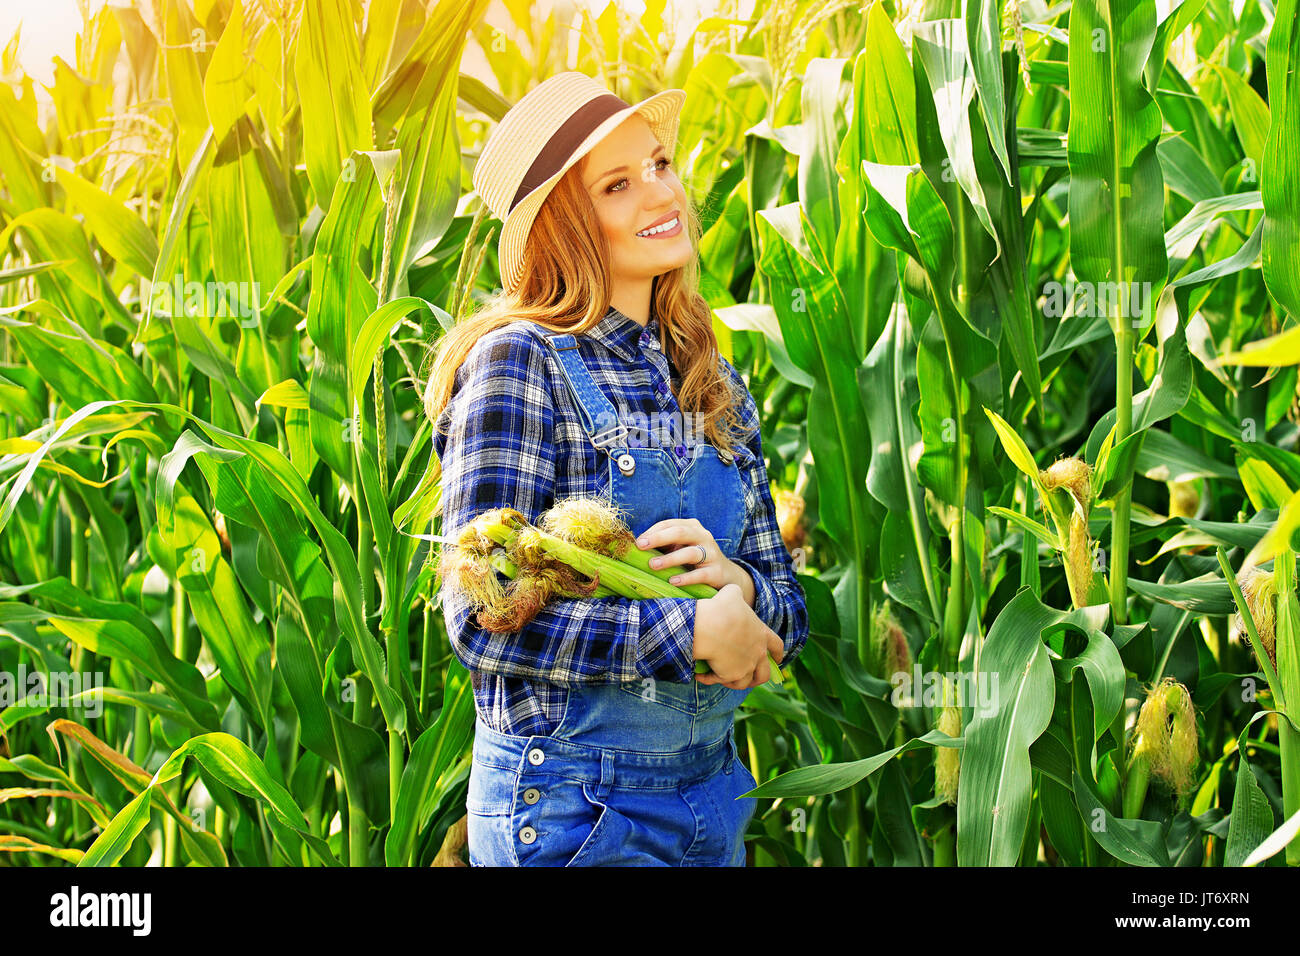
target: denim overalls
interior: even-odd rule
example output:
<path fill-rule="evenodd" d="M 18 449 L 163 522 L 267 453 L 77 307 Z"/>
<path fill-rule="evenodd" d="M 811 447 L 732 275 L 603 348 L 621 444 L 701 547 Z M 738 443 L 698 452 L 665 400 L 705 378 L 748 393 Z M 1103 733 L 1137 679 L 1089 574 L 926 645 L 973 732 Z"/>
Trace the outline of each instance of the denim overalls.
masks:
<path fill-rule="evenodd" d="M 557 865 L 745 866 L 744 834 L 757 806 L 754 798 L 736 799 L 757 784 L 739 759 L 734 740 L 734 712 L 748 692 L 694 681 L 684 684 L 648 679 L 632 683 L 570 687 L 563 720 L 550 736 L 517 736 L 496 732 L 477 719 L 467 801 L 469 856 L 475 866 Z M 731 453 L 700 442 L 681 472 L 670 453 L 661 447 L 632 447 L 614 408 L 593 382 L 571 334 L 542 334 L 556 353 L 594 446 L 608 454 L 611 501 L 629 512 L 628 522 L 635 535 L 665 518 L 696 517 L 712 533 L 725 554 L 734 558 L 747 521 L 742 481 Z"/>

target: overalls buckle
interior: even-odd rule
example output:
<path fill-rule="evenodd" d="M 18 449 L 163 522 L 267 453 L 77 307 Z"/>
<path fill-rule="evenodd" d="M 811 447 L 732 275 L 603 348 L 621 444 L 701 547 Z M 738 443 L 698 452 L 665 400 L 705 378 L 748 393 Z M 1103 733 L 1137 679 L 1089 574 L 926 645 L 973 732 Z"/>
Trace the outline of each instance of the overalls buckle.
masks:
<path fill-rule="evenodd" d="M 629 434 L 629 430 L 626 425 L 619 423 L 614 427 L 595 434 L 591 436 L 591 442 L 598 450 L 605 450 L 607 446 L 619 444 Z"/>

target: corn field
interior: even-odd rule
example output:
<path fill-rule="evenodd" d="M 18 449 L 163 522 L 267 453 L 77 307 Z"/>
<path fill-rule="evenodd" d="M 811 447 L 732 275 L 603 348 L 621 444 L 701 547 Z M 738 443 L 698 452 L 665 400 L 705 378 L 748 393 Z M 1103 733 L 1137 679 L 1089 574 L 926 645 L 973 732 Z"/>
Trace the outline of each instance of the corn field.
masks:
<path fill-rule="evenodd" d="M 440 468 L 422 406 L 430 346 L 499 284 L 496 222 L 470 186 L 474 162 L 493 123 L 544 77 L 582 69 L 631 103 L 668 87 L 687 91 L 674 163 L 702 215 L 701 275 L 719 344 L 757 399 L 772 491 L 807 600 L 811 637 L 783 681 L 754 689 L 735 718 L 742 757 L 759 784 L 746 846 L 751 866 L 1283 867 L 1300 865 L 1300 400 L 1300 15 L 1296 0 L 777 0 L 733 4 L 678 31 L 659 0 L 635 14 L 480 0 L 141 0 L 85 12 L 75 62 L 57 61 L 45 103 L 8 40 L 0 101 L 0 866 L 465 866 L 465 803 L 475 718 L 471 677 L 452 652 L 437 597 Z"/>

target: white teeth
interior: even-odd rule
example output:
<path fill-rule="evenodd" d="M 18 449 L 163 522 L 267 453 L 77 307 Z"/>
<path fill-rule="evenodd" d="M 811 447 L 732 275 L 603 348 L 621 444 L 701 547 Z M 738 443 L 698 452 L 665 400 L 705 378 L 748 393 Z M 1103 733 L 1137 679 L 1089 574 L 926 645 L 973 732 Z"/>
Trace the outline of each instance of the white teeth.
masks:
<path fill-rule="evenodd" d="M 659 226 L 640 232 L 635 234 L 641 237 L 647 237 L 670 230 L 676 227 L 678 223 L 678 218 L 674 217 L 673 219 Z"/>

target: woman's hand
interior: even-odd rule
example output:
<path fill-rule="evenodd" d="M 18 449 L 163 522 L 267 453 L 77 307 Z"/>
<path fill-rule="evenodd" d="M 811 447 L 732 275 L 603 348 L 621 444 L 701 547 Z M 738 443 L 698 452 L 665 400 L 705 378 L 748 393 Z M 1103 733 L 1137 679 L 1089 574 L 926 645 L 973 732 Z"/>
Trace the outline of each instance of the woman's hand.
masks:
<path fill-rule="evenodd" d="M 737 585 L 727 584 L 712 598 L 697 600 L 696 607 L 693 651 L 695 659 L 708 661 L 712 673 L 696 674 L 696 681 L 706 684 L 721 684 L 737 690 L 745 690 L 766 682 L 771 677 L 768 655 L 779 664 L 784 655 L 784 645 L 780 637 L 759 619 L 751 608 L 743 602 Z"/>
<path fill-rule="evenodd" d="M 691 568 L 670 578 L 670 583 L 681 586 L 696 584 L 707 584 L 720 591 L 726 584 L 735 584 L 740 590 L 745 603 L 752 607 L 755 593 L 752 578 L 747 571 L 724 555 L 712 534 L 695 518 L 678 518 L 657 522 L 637 538 L 637 545 L 643 550 L 657 548 L 665 552 L 662 557 L 651 559 L 650 566 L 655 569 L 679 565 Z"/>

